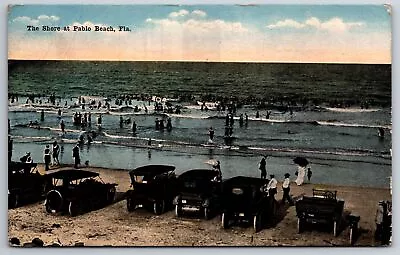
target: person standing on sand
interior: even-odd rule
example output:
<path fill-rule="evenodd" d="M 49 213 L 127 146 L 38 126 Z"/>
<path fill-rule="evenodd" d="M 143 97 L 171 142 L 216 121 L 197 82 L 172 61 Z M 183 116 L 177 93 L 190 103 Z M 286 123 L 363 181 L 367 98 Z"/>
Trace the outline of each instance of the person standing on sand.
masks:
<path fill-rule="evenodd" d="M 51 161 L 50 149 L 49 145 L 46 145 L 46 146 L 44 150 L 44 157 L 43 157 L 45 165 L 45 171 L 48 171 L 49 170 L 49 166 Z"/>
<path fill-rule="evenodd" d="M 284 176 L 285 178 L 282 185 L 283 192 L 282 203 L 285 203 L 286 201 L 286 199 L 289 203 L 289 205 L 293 205 L 294 203 L 290 195 L 290 178 L 289 180 L 290 174 L 286 172 Z"/>
<path fill-rule="evenodd" d="M 54 165 L 55 165 L 59 166 L 60 164 L 58 157 L 59 157 L 60 148 L 58 144 L 57 145 L 57 141 L 55 141 L 54 140 L 52 149 L 53 161 Z"/>
<path fill-rule="evenodd" d="M 298 186 L 302 185 L 304 181 L 305 173 L 306 169 L 305 171 L 305 166 L 298 166 L 298 171 L 296 172 L 298 172 L 296 181 L 295 181 Z"/>
<path fill-rule="evenodd" d="M 266 179 L 267 174 L 266 169 L 266 156 L 263 156 L 263 157 L 260 162 L 259 165 L 259 169 L 261 172 L 261 179 Z"/>
<path fill-rule="evenodd" d="M 268 184 L 266 188 L 268 192 L 268 196 L 273 196 L 271 197 L 275 198 L 275 194 L 277 194 L 277 180 L 275 178 L 274 174 L 270 174 L 271 179 Z"/>
<path fill-rule="evenodd" d="M 80 163 L 80 158 L 79 147 L 78 145 L 80 144 L 76 144 L 72 151 L 72 156 L 74 160 L 74 168 L 78 168 L 78 167 Z"/>

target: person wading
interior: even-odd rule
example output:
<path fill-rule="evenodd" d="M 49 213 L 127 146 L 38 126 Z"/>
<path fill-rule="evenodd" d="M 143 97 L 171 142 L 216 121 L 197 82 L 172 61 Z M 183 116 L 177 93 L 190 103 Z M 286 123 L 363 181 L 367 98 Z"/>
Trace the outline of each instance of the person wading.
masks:
<path fill-rule="evenodd" d="M 266 169 L 266 156 L 264 156 L 261 160 L 259 164 L 259 169 L 261 172 L 261 179 L 266 179 L 267 174 Z"/>
<path fill-rule="evenodd" d="M 44 150 L 44 159 L 45 167 L 45 171 L 48 171 L 49 170 L 49 166 L 51 161 L 50 149 L 49 145 L 46 145 L 45 149 Z"/>

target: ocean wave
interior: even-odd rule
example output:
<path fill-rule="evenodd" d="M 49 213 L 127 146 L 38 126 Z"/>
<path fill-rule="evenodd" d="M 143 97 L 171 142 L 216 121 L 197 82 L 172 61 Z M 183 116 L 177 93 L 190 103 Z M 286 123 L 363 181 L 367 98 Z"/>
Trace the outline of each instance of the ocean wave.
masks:
<path fill-rule="evenodd" d="M 382 109 L 374 108 L 367 109 L 355 108 L 339 108 L 327 107 L 323 107 L 323 109 L 324 109 L 335 112 L 350 113 L 359 113 L 372 112 L 376 112 L 381 110 Z"/>
<path fill-rule="evenodd" d="M 331 126 L 343 127 L 347 127 L 366 128 L 382 128 L 391 130 L 393 126 L 389 125 L 371 125 L 352 123 L 335 122 L 325 121 L 316 121 L 318 125 Z"/>

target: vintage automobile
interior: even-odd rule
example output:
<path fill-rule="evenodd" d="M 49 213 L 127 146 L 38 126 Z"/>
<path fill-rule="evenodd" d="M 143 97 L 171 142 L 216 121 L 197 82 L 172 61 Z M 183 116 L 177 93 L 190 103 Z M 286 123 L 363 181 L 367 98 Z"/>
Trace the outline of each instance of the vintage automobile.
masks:
<path fill-rule="evenodd" d="M 392 201 L 385 201 L 383 200 L 379 202 L 375 217 L 376 228 L 375 231 L 375 240 L 377 241 L 381 241 L 382 246 L 383 245 L 388 245 L 391 243 L 392 231 Z"/>
<path fill-rule="evenodd" d="M 10 161 L 8 167 L 8 208 L 14 208 L 19 206 L 23 203 L 29 201 L 37 201 L 41 199 L 45 194 L 46 190 L 49 186 L 49 180 L 46 175 L 43 175 L 38 172 L 36 166 L 38 165 L 35 163 L 30 163 L 14 162 Z"/>
<path fill-rule="evenodd" d="M 305 196 L 296 202 L 296 211 L 298 219 L 298 231 L 299 233 L 303 232 L 307 223 L 312 224 L 324 224 L 332 228 L 333 226 L 333 233 L 336 237 L 338 233 L 338 228 L 341 220 L 344 207 L 344 200 L 337 200 L 337 191 L 333 191 L 321 189 L 313 189 L 313 197 Z"/>
<path fill-rule="evenodd" d="M 67 169 L 62 169 L 49 173 L 53 181 L 53 189 L 48 192 L 46 196 L 45 208 L 48 213 L 68 212 L 70 216 L 75 216 L 81 213 L 102 207 L 113 202 L 115 196 L 117 183 L 104 183 L 99 176 L 99 173 L 85 170 Z"/>
<path fill-rule="evenodd" d="M 242 221 L 253 223 L 253 227 L 256 233 L 269 223 L 273 223 L 277 209 L 277 203 L 274 197 L 267 194 L 262 188 L 269 181 L 264 179 L 242 176 L 238 176 L 226 180 L 223 182 L 221 199 L 222 203 L 222 215 L 221 222 L 223 228 L 228 228 L 232 222 L 244 222 Z"/>
<path fill-rule="evenodd" d="M 190 211 L 196 211 L 202 213 L 205 219 L 209 219 L 212 215 L 218 211 L 220 207 L 221 185 L 221 180 L 218 179 L 218 171 L 207 169 L 192 169 L 194 170 L 189 170 L 178 176 L 178 193 L 173 202 L 175 206 L 175 215 L 178 217 L 182 216 L 183 212 Z"/>
<path fill-rule="evenodd" d="M 147 166 L 142 166 L 130 171 L 129 173 L 131 180 L 131 185 L 132 189 L 128 190 L 127 195 L 126 193 L 127 207 L 128 211 L 133 211 L 137 208 L 141 208 L 141 207 L 153 210 L 154 213 L 158 215 L 163 213 L 168 209 L 172 208 L 172 201 L 176 194 L 176 182 L 175 167 L 168 165 L 145 165 Z"/>

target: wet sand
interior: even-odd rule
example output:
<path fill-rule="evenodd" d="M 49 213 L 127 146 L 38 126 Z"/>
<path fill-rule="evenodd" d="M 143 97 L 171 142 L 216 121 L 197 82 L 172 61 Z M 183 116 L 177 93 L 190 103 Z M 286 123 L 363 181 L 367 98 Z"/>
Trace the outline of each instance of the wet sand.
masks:
<path fill-rule="evenodd" d="M 17 237 L 23 243 L 30 242 L 33 238 L 37 237 L 44 241 L 45 246 L 56 243 L 66 246 L 72 246 L 81 241 L 86 246 L 231 246 L 349 246 L 349 228 L 344 224 L 338 236 L 334 237 L 332 232 L 319 231 L 314 228 L 299 234 L 297 232 L 297 218 L 294 206 L 281 205 L 276 225 L 265 229 L 255 234 L 252 226 L 234 226 L 225 230 L 221 228 L 219 214 L 210 220 L 199 219 L 191 217 L 176 218 L 173 211 L 169 211 L 159 216 L 145 210 L 127 211 L 124 194 L 130 187 L 130 180 L 127 170 L 117 170 L 89 167 L 88 170 L 99 172 L 102 179 L 106 182 L 118 182 L 116 200 L 112 205 L 74 217 L 63 215 L 50 215 L 46 213 L 42 201 L 8 210 L 8 238 Z M 305 184 L 301 186 L 291 183 L 291 195 L 296 198 L 302 195 L 312 195 L 312 188 L 322 188 L 339 191 L 337 196 L 345 201 L 344 214 L 360 215 L 360 235 L 354 246 L 380 246 L 380 243 L 374 241 L 375 221 L 375 214 L 379 200 L 391 200 L 390 189 L 384 189 L 311 184 Z M 281 182 L 279 183 L 276 197 L 279 202 L 282 197 Z"/>

